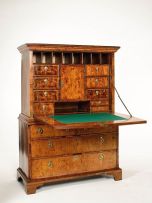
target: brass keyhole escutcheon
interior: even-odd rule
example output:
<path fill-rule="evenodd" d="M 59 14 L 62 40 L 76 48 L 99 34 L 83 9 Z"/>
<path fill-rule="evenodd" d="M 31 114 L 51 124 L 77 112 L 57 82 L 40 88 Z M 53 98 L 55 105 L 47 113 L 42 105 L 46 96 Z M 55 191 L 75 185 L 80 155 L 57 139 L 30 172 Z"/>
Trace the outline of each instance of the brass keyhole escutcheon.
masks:
<path fill-rule="evenodd" d="M 98 79 L 96 77 L 95 81 L 97 85 L 98 83 Z"/>
<path fill-rule="evenodd" d="M 102 153 L 100 153 L 98 157 L 100 159 L 98 160 L 103 160 L 104 158 L 104 154 Z"/>
<path fill-rule="evenodd" d="M 53 146 L 53 144 L 49 139 L 48 144 L 48 148 L 52 148 Z"/>
<path fill-rule="evenodd" d="M 44 110 L 45 112 L 46 107 L 44 104 L 42 107 L 43 112 Z"/>
<path fill-rule="evenodd" d="M 48 167 L 51 168 L 53 168 L 53 162 L 51 161 L 48 162 Z"/>
<path fill-rule="evenodd" d="M 38 129 L 37 127 L 37 132 L 41 134 L 43 134 L 43 128 L 39 127 Z"/>
<path fill-rule="evenodd" d="M 104 139 L 101 135 L 100 140 L 102 144 L 104 143 Z"/>

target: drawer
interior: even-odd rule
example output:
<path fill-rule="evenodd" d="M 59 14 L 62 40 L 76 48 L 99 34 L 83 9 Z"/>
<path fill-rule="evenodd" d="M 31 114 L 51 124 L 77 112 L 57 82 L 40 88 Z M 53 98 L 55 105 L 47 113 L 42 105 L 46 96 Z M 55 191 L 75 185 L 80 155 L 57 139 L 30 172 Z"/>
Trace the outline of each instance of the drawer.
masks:
<path fill-rule="evenodd" d="M 45 157 L 58 155 L 73 154 L 80 153 L 97 151 L 115 149 L 117 148 L 117 135 L 116 133 L 106 134 L 103 133 L 99 135 L 92 135 L 78 136 L 59 138 L 52 138 L 44 140 L 33 140 L 31 143 L 31 153 L 32 157 Z"/>
<path fill-rule="evenodd" d="M 109 91 L 108 89 L 103 89 L 101 90 L 98 89 L 94 90 L 87 90 L 87 98 L 90 99 L 96 99 L 94 100 L 99 99 L 108 99 Z"/>
<path fill-rule="evenodd" d="M 40 77 L 38 78 L 34 78 L 33 83 L 33 89 L 50 89 L 50 88 L 54 89 L 58 89 L 59 87 L 59 81 L 58 77 Z"/>
<path fill-rule="evenodd" d="M 54 130 L 50 127 L 46 125 L 32 125 L 31 127 L 30 125 L 30 130 L 31 138 L 43 138 L 55 136 L 55 137 L 62 136 L 86 135 L 91 134 L 100 134 L 98 135 L 105 133 L 117 132 L 118 129 L 117 126 L 112 126 L 96 128 L 84 128 L 73 130 L 75 129 L 65 130 Z"/>
<path fill-rule="evenodd" d="M 107 99 L 103 100 L 97 101 L 90 101 L 92 107 L 93 106 L 98 106 L 109 105 L 109 100 Z"/>
<path fill-rule="evenodd" d="M 32 160 L 32 169 L 31 178 L 34 179 L 53 177 L 73 174 L 77 174 L 86 172 L 101 171 L 107 169 L 111 169 L 116 167 L 116 151 L 114 150 L 110 150 L 112 151 L 107 151 L 91 153 L 87 153 L 83 154 L 68 156 L 52 157 L 52 158 Z"/>
<path fill-rule="evenodd" d="M 33 91 L 34 97 L 34 101 L 41 102 L 48 102 L 58 100 L 59 96 L 59 91 L 52 90 L 50 91 Z"/>
<path fill-rule="evenodd" d="M 57 65 L 47 65 L 49 66 L 41 65 L 37 65 L 39 66 L 34 66 L 34 75 L 58 75 L 59 71 L 59 66 Z"/>
<path fill-rule="evenodd" d="M 95 106 L 91 107 L 91 112 L 108 112 L 109 110 L 109 106 L 100 106 L 96 107 Z"/>
<path fill-rule="evenodd" d="M 50 127 L 46 125 L 32 125 L 30 128 L 31 138 L 43 138 L 55 136 L 68 136 L 66 135 L 71 136 L 76 135 L 76 131 L 74 130 L 54 130 Z"/>
<path fill-rule="evenodd" d="M 75 136 L 71 138 L 68 138 L 69 148 L 69 153 L 79 153 L 92 152 L 96 151 L 107 150 L 116 149 L 117 147 L 117 133 L 100 133 L 102 134 L 98 134 Z"/>
<path fill-rule="evenodd" d="M 48 114 L 46 115 L 54 114 L 54 104 L 52 103 L 33 103 L 33 106 L 34 114 L 41 115 L 45 115 Z"/>
<path fill-rule="evenodd" d="M 109 75 L 109 65 L 86 65 L 86 75 L 89 76 L 96 76 Z"/>
<path fill-rule="evenodd" d="M 39 140 L 35 140 L 31 141 L 31 153 L 32 157 L 46 157 L 50 156 L 61 155 L 68 154 L 69 151 L 68 146 L 69 148 L 68 143 L 68 142 L 67 138 L 57 138 L 55 139 L 51 138 L 49 139 Z"/>
<path fill-rule="evenodd" d="M 94 77 L 92 78 L 87 78 L 87 88 L 108 88 L 109 84 L 109 80 L 108 77 L 96 78 L 98 77 Z"/>

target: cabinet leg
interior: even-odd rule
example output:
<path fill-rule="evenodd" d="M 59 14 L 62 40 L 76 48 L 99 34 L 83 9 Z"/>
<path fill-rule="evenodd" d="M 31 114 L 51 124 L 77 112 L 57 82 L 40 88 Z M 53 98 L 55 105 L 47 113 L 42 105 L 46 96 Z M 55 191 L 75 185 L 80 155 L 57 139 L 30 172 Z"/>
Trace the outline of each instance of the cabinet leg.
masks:
<path fill-rule="evenodd" d="M 37 186 L 33 185 L 27 185 L 29 184 L 25 185 L 25 192 L 28 194 L 32 194 L 36 193 Z"/>
<path fill-rule="evenodd" d="M 114 180 L 117 181 L 122 180 L 122 170 L 117 170 L 119 171 L 115 171 L 113 174 Z"/>

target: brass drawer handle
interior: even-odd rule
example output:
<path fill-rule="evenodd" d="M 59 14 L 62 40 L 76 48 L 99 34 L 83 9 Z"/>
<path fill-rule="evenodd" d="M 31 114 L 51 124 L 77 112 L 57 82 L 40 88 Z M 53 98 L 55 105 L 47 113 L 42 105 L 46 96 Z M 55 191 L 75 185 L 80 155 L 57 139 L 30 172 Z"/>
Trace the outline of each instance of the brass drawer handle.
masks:
<path fill-rule="evenodd" d="M 104 158 L 104 154 L 102 153 L 100 153 L 98 157 L 99 160 L 103 160 Z"/>
<path fill-rule="evenodd" d="M 51 168 L 53 168 L 53 162 L 51 161 L 48 162 L 48 167 Z"/>
<path fill-rule="evenodd" d="M 104 143 L 104 139 L 101 135 L 100 139 L 101 143 Z"/>
<path fill-rule="evenodd" d="M 43 134 L 43 130 L 44 132 L 43 128 L 39 127 L 38 129 L 37 127 L 37 133 Z"/>
<path fill-rule="evenodd" d="M 44 79 L 44 83 L 47 84 L 48 83 L 48 79 Z"/>
<path fill-rule="evenodd" d="M 98 79 L 96 77 L 95 81 L 97 85 L 98 83 Z"/>
<path fill-rule="evenodd" d="M 96 72 L 100 71 L 99 70 L 98 66 L 97 68 L 96 66 Z"/>
<path fill-rule="evenodd" d="M 48 69 L 47 65 L 46 67 L 45 65 L 44 70 L 47 71 Z"/>
<path fill-rule="evenodd" d="M 52 148 L 53 146 L 53 144 L 50 140 L 48 143 L 48 148 Z"/>
<path fill-rule="evenodd" d="M 99 95 L 99 91 L 97 89 L 96 94 L 97 95 Z"/>
<path fill-rule="evenodd" d="M 48 94 L 49 93 L 45 91 L 44 94 L 44 96 L 47 96 Z"/>

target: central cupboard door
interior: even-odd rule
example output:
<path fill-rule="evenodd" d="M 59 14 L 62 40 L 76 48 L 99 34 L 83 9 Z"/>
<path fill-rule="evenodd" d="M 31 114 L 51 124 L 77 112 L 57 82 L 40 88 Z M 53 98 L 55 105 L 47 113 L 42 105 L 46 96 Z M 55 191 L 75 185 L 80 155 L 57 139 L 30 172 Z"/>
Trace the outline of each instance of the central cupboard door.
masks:
<path fill-rule="evenodd" d="M 61 100 L 80 100 L 84 99 L 84 66 L 82 65 L 62 65 L 61 68 Z"/>

